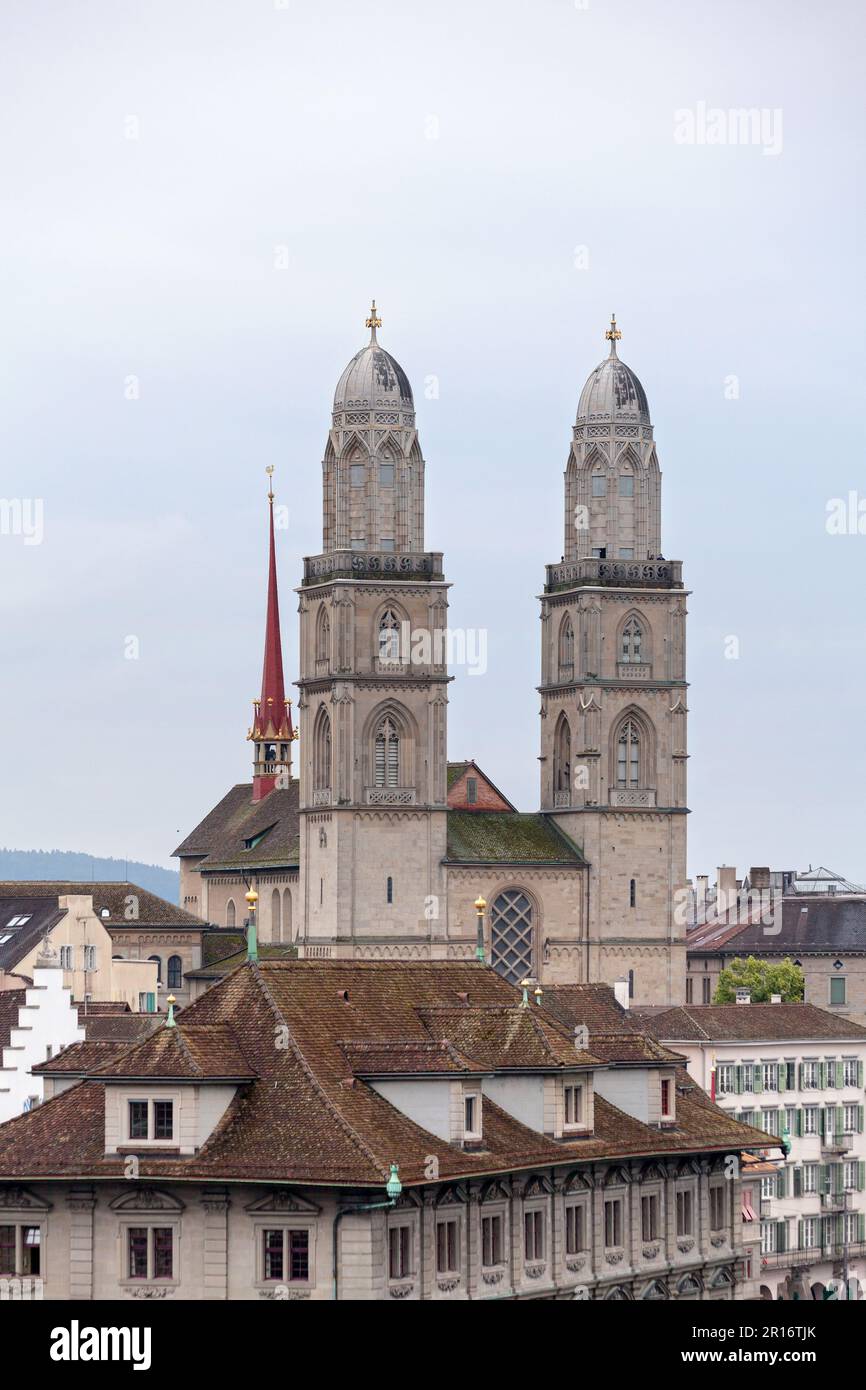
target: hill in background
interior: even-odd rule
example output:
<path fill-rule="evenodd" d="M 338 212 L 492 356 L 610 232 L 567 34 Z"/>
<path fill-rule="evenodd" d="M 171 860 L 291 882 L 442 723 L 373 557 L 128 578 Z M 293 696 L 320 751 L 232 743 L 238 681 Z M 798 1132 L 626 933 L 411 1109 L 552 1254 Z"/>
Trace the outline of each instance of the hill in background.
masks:
<path fill-rule="evenodd" d="M 106 881 L 130 881 L 177 905 L 179 899 L 179 872 L 159 866 L 111 858 L 99 858 L 86 853 L 59 851 L 20 850 L 0 848 L 0 880 L 15 881 L 52 881 L 79 882 Z"/>

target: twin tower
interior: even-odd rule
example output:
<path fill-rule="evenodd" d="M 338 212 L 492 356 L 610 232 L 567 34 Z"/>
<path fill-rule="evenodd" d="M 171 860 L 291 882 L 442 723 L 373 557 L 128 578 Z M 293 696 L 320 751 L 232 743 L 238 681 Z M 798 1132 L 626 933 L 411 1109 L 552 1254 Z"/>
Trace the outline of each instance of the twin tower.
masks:
<path fill-rule="evenodd" d="M 440 552 L 425 549 L 423 460 L 409 379 L 376 338 L 381 323 L 372 305 L 369 340 L 339 377 L 323 465 L 323 553 L 306 559 L 300 588 L 299 949 L 301 955 L 463 960 L 476 952 L 476 896 L 484 897 L 485 950 L 504 975 L 530 974 L 544 982 L 629 979 L 634 1002 L 680 1002 L 685 986 L 685 944 L 679 902 L 686 880 L 686 600 L 680 563 L 662 558 L 660 526 L 661 478 L 646 395 L 638 378 L 618 357 L 616 322 L 606 332 L 610 353 L 591 373 L 580 396 L 565 472 L 563 558 L 547 567 L 541 605 L 540 811 L 521 815 L 476 768 L 474 794 L 447 755 L 447 585 Z"/>

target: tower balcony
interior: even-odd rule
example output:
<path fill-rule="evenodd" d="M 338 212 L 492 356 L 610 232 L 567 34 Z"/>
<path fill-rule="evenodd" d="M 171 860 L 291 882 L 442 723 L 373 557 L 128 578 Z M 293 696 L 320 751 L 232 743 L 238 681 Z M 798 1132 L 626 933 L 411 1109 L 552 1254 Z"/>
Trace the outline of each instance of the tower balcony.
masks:
<path fill-rule="evenodd" d="M 361 580 L 380 579 L 408 581 L 443 581 L 443 552 L 411 552 L 340 549 L 323 554 L 304 558 L 303 587 L 310 587 L 338 580 Z"/>
<path fill-rule="evenodd" d="M 416 804 L 416 789 L 409 787 L 367 787 L 365 791 L 365 801 L 368 806 L 403 806 Z"/>
<path fill-rule="evenodd" d="M 682 588 L 682 562 L 659 559 L 641 561 L 595 558 L 585 558 L 546 566 L 545 593 L 585 586 L 609 586 L 614 587 L 668 589 Z"/>
<path fill-rule="evenodd" d="M 651 788 L 611 788 L 609 794 L 611 807 L 652 808 L 656 807 L 656 790 Z"/>

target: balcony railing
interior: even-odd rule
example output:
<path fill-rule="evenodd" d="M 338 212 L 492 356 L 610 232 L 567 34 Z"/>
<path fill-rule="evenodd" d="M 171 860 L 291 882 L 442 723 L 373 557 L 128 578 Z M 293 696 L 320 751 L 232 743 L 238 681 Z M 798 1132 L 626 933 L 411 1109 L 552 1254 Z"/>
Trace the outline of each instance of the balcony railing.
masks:
<path fill-rule="evenodd" d="M 593 558 L 584 559 L 547 566 L 545 590 L 551 592 L 571 587 L 606 585 L 625 587 L 664 588 L 682 588 L 682 561 L 654 560 L 639 561 Z"/>
<path fill-rule="evenodd" d="M 311 586 L 335 580 L 384 578 L 390 580 L 441 580 L 443 576 L 442 552 L 380 552 L 361 550 L 342 549 L 304 559 L 304 586 Z"/>
<path fill-rule="evenodd" d="M 636 788 L 611 788 L 610 793 L 610 805 L 616 807 L 653 808 L 656 804 L 656 789 Z"/>
<path fill-rule="evenodd" d="M 414 805 L 416 801 L 416 793 L 415 788 L 385 787 L 366 788 L 365 800 L 367 805 L 391 806 Z"/>
<path fill-rule="evenodd" d="M 835 1133 L 830 1135 L 825 1135 L 821 1137 L 820 1145 L 822 1152 L 830 1154 L 840 1154 L 848 1152 L 851 1148 L 852 1136 L 842 1133 Z"/>

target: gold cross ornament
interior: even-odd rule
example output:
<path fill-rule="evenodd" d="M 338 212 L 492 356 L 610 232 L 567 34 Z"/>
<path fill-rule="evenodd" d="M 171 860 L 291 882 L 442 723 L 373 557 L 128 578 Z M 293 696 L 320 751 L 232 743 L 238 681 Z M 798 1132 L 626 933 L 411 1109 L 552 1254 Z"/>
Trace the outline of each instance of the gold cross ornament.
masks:
<path fill-rule="evenodd" d="M 382 325 L 382 320 L 377 314 L 376 305 L 375 300 L 372 300 L 370 315 L 365 322 L 365 326 L 374 330 Z"/>
<path fill-rule="evenodd" d="M 605 339 L 614 342 L 622 337 L 621 331 L 617 328 L 616 323 L 615 314 L 612 314 L 610 327 L 605 333 Z"/>

